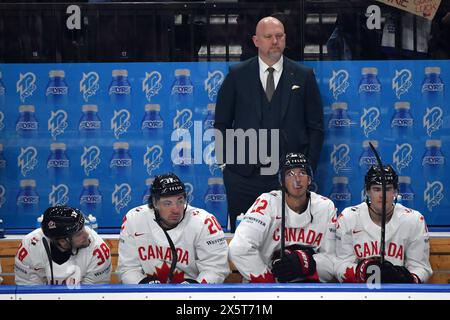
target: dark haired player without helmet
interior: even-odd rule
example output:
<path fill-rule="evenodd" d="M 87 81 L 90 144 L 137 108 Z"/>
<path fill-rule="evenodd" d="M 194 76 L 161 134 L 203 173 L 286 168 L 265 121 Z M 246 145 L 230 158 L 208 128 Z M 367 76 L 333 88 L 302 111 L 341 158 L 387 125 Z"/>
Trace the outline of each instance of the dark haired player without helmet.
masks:
<path fill-rule="evenodd" d="M 183 283 L 222 283 L 229 273 L 228 257 L 228 246 L 220 225 L 214 216 L 204 210 L 190 206 L 186 200 L 185 186 L 175 174 L 169 173 L 156 177 L 153 183 L 149 200 L 149 205 L 144 205 L 134 208 L 128 212 L 124 218 L 120 235 L 118 271 L 123 284 Z"/>
<path fill-rule="evenodd" d="M 418 283 L 425 282 L 433 274 L 429 261 L 429 239 L 427 227 L 424 218 L 419 212 L 396 203 L 398 188 L 398 177 L 393 168 L 389 166 L 383 166 L 386 184 L 386 215 L 385 238 L 385 261 L 381 266 L 380 259 L 380 242 L 382 211 L 382 194 L 381 171 L 379 166 L 372 166 L 368 171 L 365 177 L 365 183 L 366 201 L 356 206 L 346 208 L 339 217 L 336 232 L 336 252 L 337 256 L 335 268 L 338 280 L 342 282 L 362 282 L 372 281 L 371 275 L 375 270 L 374 266 L 378 266 L 381 271 L 381 283 Z"/>
<path fill-rule="evenodd" d="M 281 160 L 280 175 L 283 190 L 276 190 L 263 194 L 257 198 L 240 223 L 230 244 L 230 259 L 243 276 L 245 282 L 306 282 L 331 281 L 334 275 L 335 237 L 336 210 L 332 201 L 318 194 L 307 190 L 312 181 L 312 175 L 310 166 L 305 156 L 300 153 L 290 153 Z M 285 242 L 286 246 L 284 254 L 280 259 L 281 238 L 282 192 L 285 192 Z"/>
<path fill-rule="evenodd" d="M 71 285 L 84 284 L 109 284 L 111 271 L 111 262 L 110 249 L 98 234 L 90 228 L 84 228 L 84 216 L 80 210 L 66 206 L 55 206 L 47 209 L 44 213 L 41 228 L 37 229 L 25 236 L 15 258 L 15 284 L 22 285 L 65 284 Z"/>

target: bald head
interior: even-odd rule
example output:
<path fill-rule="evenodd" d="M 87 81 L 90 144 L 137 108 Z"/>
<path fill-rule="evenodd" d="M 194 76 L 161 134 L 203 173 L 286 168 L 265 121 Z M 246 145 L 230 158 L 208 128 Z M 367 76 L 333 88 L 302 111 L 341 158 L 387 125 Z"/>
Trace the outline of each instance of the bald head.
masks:
<path fill-rule="evenodd" d="M 285 48 L 285 36 L 284 27 L 282 23 L 277 19 L 273 17 L 265 17 L 260 20 L 257 25 L 255 34 L 252 39 L 253 39 L 254 44 L 258 49 L 258 55 L 267 65 L 271 66 L 277 62 L 281 57 Z"/>

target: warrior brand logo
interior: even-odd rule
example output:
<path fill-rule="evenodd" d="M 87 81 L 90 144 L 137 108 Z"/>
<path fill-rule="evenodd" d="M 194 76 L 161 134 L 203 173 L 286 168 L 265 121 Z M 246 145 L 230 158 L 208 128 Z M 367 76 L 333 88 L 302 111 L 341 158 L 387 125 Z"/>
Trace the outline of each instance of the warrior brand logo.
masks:
<path fill-rule="evenodd" d="M 192 202 L 194 199 L 193 192 L 194 194 L 194 188 L 192 184 L 190 183 L 185 183 L 185 187 L 187 198 L 186 196 L 188 204 L 189 203 L 193 203 Z"/>
<path fill-rule="evenodd" d="M 68 126 L 67 120 L 68 118 L 66 111 L 62 110 L 58 110 L 55 112 L 51 111 L 51 116 L 48 121 L 48 129 L 50 132 L 53 139 L 54 141 L 58 135 L 63 134 L 65 130 Z"/>
<path fill-rule="evenodd" d="M 156 145 L 151 147 L 147 147 L 147 151 L 144 155 L 144 166 L 146 166 L 148 175 L 152 176 L 152 172 L 156 169 L 159 168 L 163 161 L 162 154 L 163 156 L 163 150 L 161 146 L 160 145 Z"/>
<path fill-rule="evenodd" d="M 0 185 L 0 207 L 1 209 L 3 205 L 6 201 L 6 196 L 5 198 L 6 190 L 3 185 Z"/>
<path fill-rule="evenodd" d="M 161 81 L 162 77 L 160 73 L 156 71 L 154 71 L 150 73 L 145 73 L 146 76 L 142 83 L 142 91 L 145 92 L 146 97 L 149 102 L 151 101 L 151 97 L 157 95 L 159 91 L 162 87 Z"/>
<path fill-rule="evenodd" d="M 193 124 L 192 119 L 192 111 L 188 109 L 184 109 L 180 111 L 177 110 L 177 114 L 176 115 L 173 119 L 173 128 L 176 129 L 187 129 L 191 128 Z"/>
<path fill-rule="evenodd" d="M 380 115 L 380 111 L 375 107 L 370 107 L 372 108 L 366 109 L 364 107 L 364 112 L 360 120 L 360 126 L 363 128 L 365 136 L 368 137 L 370 133 L 376 130 L 380 124 L 380 120 L 379 119 Z"/>
<path fill-rule="evenodd" d="M 91 146 L 89 147 L 84 147 L 84 151 L 81 157 L 81 165 L 84 169 L 85 174 L 89 177 L 90 172 L 96 169 L 98 165 L 99 165 L 101 161 L 100 156 L 101 153 L 99 148 L 96 146 Z"/>
<path fill-rule="evenodd" d="M 3 112 L 0 111 L 0 131 L 1 131 L 3 130 L 5 126 L 4 125 L 4 121 L 3 123 L 4 119 L 4 115 Z"/>
<path fill-rule="evenodd" d="M 342 171 L 349 170 L 349 168 L 347 168 L 347 164 L 350 160 L 349 153 L 350 153 L 350 149 L 348 145 L 346 144 L 342 144 L 338 145 L 333 145 L 333 150 L 331 154 L 330 160 L 330 164 L 332 164 L 335 172 L 337 174 Z"/>
<path fill-rule="evenodd" d="M 217 70 L 213 72 L 208 72 L 208 77 L 204 82 L 204 87 L 207 92 L 208 92 L 208 96 L 211 101 L 214 101 L 214 99 L 217 95 L 222 83 L 223 83 L 224 79 L 224 75 L 221 71 Z"/>
<path fill-rule="evenodd" d="M 95 95 L 99 88 L 99 77 L 98 73 L 94 72 L 85 73 L 83 72 L 82 78 L 80 82 L 80 92 L 82 93 L 84 101 L 88 102 L 88 101 L 90 97 Z"/>
<path fill-rule="evenodd" d="M 427 186 L 424 192 L 424 200 L 426 203 L 429 210 L 432 211 L 433 207 L 439 205 L 441 200 L 443 200 L 444 196 L 443 193 L 444 189 L 443 184 L 439 181 L 435 181 L 433 182 L 427 182 Z"/>
<path fill-rule="evenodd" d="M 20 73 L 19 78 L 19 79 L 16 84 L 16 90 L 19 94 L 20 100 L 25 103 L 26 98 L 31 97 L 36 89 L 36 78 L 35 74 L 31 72 L 28 72 L 24 74 Z"/>
<path fill-rule="evenodd" d="M 131 188 L 129 184 L 124 183 L 120 185 L 117 185 L 116 183 L 114 191 L 112 194 L 112 203 L 115 207 L 116 213 L 120 213 L 121 209 L 125 208 L 131 200 Z"/>
<path fill-rule="evenodd" d="M 21 170 L 22 175 L 25 177 L 27 173 L 35 169 L 36 166 L 38 162 L 37 157 L 38 154 L 36 149 L 33 147 L 28 147 L 26 148 L 21 148 L 21 152 L 17 159 L 18 161 L 18 166 Z"/>
<path fill-rule="evenodd" d="M 412 85 L 411 78 L 412 80 L 412 75 L 409 69 L 403 69 L 399 71 L 395 69 L 395 75 L 393 79 L 392 80 L 392 88 L 395 92 L 396 95 L 399 100 L 401 96 L 402 95 L 406 93 L 407 93 L 409 89 Z"/>
<path fill-rule="evenodd" d="M 398 171 L 401 172 L 401 170 L 407 167 L 408 167 L 412 160 L 412 147 L 409 143 L 406 143 L 399 145 L 397 143 L 395 152 L 393 154 L 393 161 Z"/>
<path fill-rule="evenodd" d="M 443 110 L 439 107 L 435 106 L 435 107 L 426 109 L 426 113 L 424 116 L 423 121 L 423 125 L 426 130 L 428 135 L 431 137 L 433 132 L 434 132 L 442 128 L 443 124 Z"/>
<path fill-rule="evenodd" d="M 346 91 L 349 86 L 349 81 L 348 83 L 349 76 L 348 72 L 342 69 L 337 71 L 337 72 L 333 70 L 332 72 L 332 76 L 329 81 L 329 90 L 331 90 L 333 94 L 334 99 L 337 100 L 338 96 L 342 94 Z"/>
<path fill-rule="evenodd" d="M 48 197 L 49 197 L 49 205 L 52 206 L 62 206 L 67 204 L 69 200 L 68 196 L 69 192 L 69 188 L 64 184 L 60 184 L 56 186 L 52 184 L 52 190 Z"/>
<path fill-rule="evenodd" d="M 131 116 L 129 111 L 125 109 L 122 109 L 118 111 L 114 110 L 114 115 L 112 119 L 111 120 L 111 128 L 114 132 L 114 135 L 118 140 L 122 134 L 126 133 L 131 124 L 130 121 Z"/>

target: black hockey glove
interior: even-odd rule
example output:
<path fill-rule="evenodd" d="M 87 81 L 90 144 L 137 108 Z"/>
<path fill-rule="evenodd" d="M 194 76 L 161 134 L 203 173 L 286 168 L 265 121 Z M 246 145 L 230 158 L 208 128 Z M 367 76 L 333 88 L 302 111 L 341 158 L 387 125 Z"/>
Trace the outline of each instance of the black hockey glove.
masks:
<path fill-rule="evenodd" d="M 159 284 L 161 283 L 159 279 L 157 277 L 151 276 L 147 276 L 147 277 L 143 279 L 138 283 L 141 284 Z"/>
<path fill-rule="evenodd" d="M 361 283 L 366 283 L 369 276 L 373 274 L 374 272 L 367 269 L 371 266 L 378 266 L 378 270 L 380 270 L 380 258 L 378 257 L 374 257 L 372 258 L 364 259 L 360 261 L 359 262 L 356 268 L 356 272 L 355 274 L 356 278 L 356 282 Z"/>
<path fill-rule="evenodd" d="M 193 279 L 186 279 L 182 282 L 180 283 L 182 284 L 198 284 L 199 282 Z"/>
<path fill-rule="evenodd" d="M 407 268 L 403 266 L 394 265 L 388 261 L 384 261 L 381 267 L 381 283 L 418 283 L 419 279 L 409 272 Z"/>
<path fill-rule="evenodd" d="M 272 267 L 272 271 L 273 275 L 277 278 L 278 282 L 282 283 L 303 280 L 307 277 L 313 275 L 316 270 L 316 265 L 315 261 L 312 256 L 313 252 L 311 249 L 299 250 L 294 250 L 286 249 L 284 255 L 282 259 L 278 258 L 273 261 Z"/>

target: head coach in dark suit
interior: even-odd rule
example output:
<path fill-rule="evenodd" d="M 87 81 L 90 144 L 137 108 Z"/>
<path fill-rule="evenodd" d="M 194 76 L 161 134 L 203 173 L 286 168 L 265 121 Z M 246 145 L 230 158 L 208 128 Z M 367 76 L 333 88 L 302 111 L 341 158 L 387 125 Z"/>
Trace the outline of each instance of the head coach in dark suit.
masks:
<path fill-rule="evenodd" d="M 253 40 L 254 44 L 258 49 L 258 56 L 231 66 L 218 94 L 215 115 L 216 143 L 216 156 L 223 169 L 224 182 L 227 194 L 228 210 L 232 232 L 234 232 L 237 215 L 246 212 L 260 194 L 279 189 L 279 182 L 277 174 L 280 156 L 288 152 L 301 152 L 307 156 L 314 169 L 318 163 L 324 138 L 323 119 L 323 110 L 319 91 L 313 70 L 283 56 L 286 40 L 283 23 L 273 17 L 265 17 L 258 22 Z M 237 138 L 243 132 L 247 133 L 244 140 Z"/>

